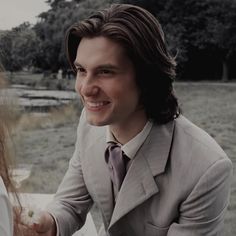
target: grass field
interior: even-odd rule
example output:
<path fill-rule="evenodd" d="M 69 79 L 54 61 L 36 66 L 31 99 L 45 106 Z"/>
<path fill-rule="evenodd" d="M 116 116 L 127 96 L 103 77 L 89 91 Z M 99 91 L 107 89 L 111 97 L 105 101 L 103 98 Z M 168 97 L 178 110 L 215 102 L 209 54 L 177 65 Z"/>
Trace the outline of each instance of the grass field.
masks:
<path fill-rule="evenodd" d="M 72 119 L 69 123 L 62 119 L 61 123 L 56 122 L 56 125 L 44 126 L 39 124 L 40 129 L 34 126 L 29 130 L 22 129 L 15 141 L 19 143 L 17 151 L 17 155 L 21 163 L 33 163 L 34 165 L 31 178 L 24 183 L 23 188 L 25 191 L 38 192 L 55 192 L 56 189 L 67 167 L 68 161 L 72 154 L 74 149 L 73 144 L 75 140 L 76 125 L 77 119 Z M 207 131 L 221 145 L 232 161 L 235 170 L 236 164 L 236 83 L 210 83 L 204 82 L 198 83 L 184 82 L 175 84 L 176 93 L 178 96 L 184 115 L 196 124 Z M 236 236 L 236 176 L 234 175 L 231 194 L 229 210 L 226 219 L 226 236 Z M 64 112 L 59 112 L 56 116 L 65 116 Z M 42 123 L 44 122 L 42 118 Z"/>

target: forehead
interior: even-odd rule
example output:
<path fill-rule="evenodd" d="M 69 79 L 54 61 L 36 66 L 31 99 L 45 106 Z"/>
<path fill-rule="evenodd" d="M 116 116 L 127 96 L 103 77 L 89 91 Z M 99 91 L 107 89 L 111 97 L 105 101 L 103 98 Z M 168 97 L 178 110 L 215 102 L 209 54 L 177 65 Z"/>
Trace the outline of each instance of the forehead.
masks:
<path fill-rule="evenodd" d="M 99 36 L 100 37 L 88 38 L 82 38 L 79 45 L 78 46 L 76 58 L 75 62 L 79 63 L 90 61 L 90 62 L 96 60 L 107 60 L 114 61 L 127 59 L 126 52 L 125 54 L 125 49 L 118 43 L 110 39 L 105 37 Z"/>
<path fill-rule="evenodd" d="M 102 36 L 99 36 L 95 37 L 90 37 L 92 38 L 86 37 L 82 38 L 78 46 L 78 50 L 80 48 L 90 47 L 88 48 L 96 48 L 97 50 L 107 48 L 109 47 L 110 48 L 122 50 L 124 50 L 122 46 L 122 45 L 115 41 L 107 37 Z"/>

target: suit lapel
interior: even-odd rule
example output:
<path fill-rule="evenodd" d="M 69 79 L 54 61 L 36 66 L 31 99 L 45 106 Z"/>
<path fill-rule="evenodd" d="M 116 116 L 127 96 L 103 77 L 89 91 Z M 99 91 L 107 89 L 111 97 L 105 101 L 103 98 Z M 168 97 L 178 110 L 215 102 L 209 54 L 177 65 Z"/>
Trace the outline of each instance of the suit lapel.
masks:
<path fill-rule="evenodd" d="M 159 191 L 157 186 L 154 180 L 149 167 L 145 159 L 141 153 L 135 159 L 131 165 L 129 170 L 125 178 L 119 193 L 113 213 L 110 225 L 111 226 L 116 222 L 123 216 L 140 204 L 146 200 L 151 196 Z"/>
<path fill-rule="evenodd" d="M 117 198 L 116 205 L 112 217 L 110 224 L 109 229 L 121 218 L 136 207 L 141 204 L 155 194 L 159 192 L 159 190 L 154 177 L 164 172 L 168 158 L 170 150 L 172 139 L 174 127 L 174 122 L 170 122 L 165 125 L 154 125 L 150 133 L 142 146 L 138 152 L 129 169 L 123 183 Z"/>
<path fill-rule="evenodd" d="M 86 151 L 85 150 L 86 156 L 86 170 L 89 171 L 89 179 L 92 186 L 93 192 L 96 199 L 94 199 L 102 210 L 103 212 L 106 227 L 108 227 L 111 218 L 114 205 L 113 199 L 112 184 L 106 162 L 105 163 L 104 152 L 106 148 L 105 136 L 105 132 L 90 145 L 88 147 Z M 93 133 L 93 138 L 97 136 Z"/>

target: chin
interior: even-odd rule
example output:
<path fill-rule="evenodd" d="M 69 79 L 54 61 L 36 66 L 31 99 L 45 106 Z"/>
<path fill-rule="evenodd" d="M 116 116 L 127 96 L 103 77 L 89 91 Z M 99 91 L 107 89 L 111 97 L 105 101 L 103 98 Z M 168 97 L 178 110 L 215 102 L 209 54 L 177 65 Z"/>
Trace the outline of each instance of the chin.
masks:
<path fill-rule="evenodd" d="M 110 124 L 109 119 L 109 118 L 107 115 L 106 117 L 104 113 L 103 115 L 101 114 L 91 114 L 90 112 L 86 111 L 86 119 L 89 124 L 93 126 L 105 126 Z"/>
<path fill-rule="evenodd" d="M 106 126 L 107 124 L 108 123 L 103 120 L 101 120 L 90 118 L 88 115 L 87 117 L 87 121 L 90 125 L 95 126 Z"/>
<path fill-rule="evenodd" d="M 101 122 L 97 122 L 89 121 L 88 119 L 88 123 L 93 126 L 104 126 L 107 125 Z"/>

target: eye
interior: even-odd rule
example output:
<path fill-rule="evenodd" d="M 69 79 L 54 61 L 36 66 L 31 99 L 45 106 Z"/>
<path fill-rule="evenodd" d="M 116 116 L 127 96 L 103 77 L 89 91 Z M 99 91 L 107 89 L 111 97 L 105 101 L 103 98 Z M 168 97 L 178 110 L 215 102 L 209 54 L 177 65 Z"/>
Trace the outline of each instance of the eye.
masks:
<path fill-rule="evenodd" d="M 114 73 L 112 70 L 106 69 L 101 69 L 99 72 L 99 74 L 104 75 L 110 75 Z"/>
<path fill-rule="evenodd" d="M 86 71 L 83 67 L 77 66 L 76 69 L 77 74 L 82 74 L 86 73 Z"/>
<path fill-rule="evenodd" d="M 81 67 L 76 67 L 76 71 L 79 72 L 85 72 L 85 69 Z"/>

